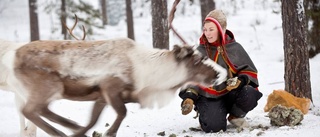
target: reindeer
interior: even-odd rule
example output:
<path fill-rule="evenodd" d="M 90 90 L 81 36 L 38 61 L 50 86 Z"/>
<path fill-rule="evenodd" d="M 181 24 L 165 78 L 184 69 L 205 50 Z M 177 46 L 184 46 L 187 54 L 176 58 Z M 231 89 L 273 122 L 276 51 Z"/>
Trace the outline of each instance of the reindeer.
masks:
<path fill-rule="evenodd" d="M 118 115 L 114 123 L 105 134 L 105 136 L 115 136 L 118 129 L 123 119 L 125 118 L 127 109 L 124 104 L 130 102 L 140 103 L 142 107 L 152 107 L 156 104 L 162 106 L 169 102 L 168 94 L 172 96 L 178 88 L 189 82 L 194 82 L 205 85 L 219 84 L 225 81 L 227 75 L 227 71 L 209 59 L 203 57 L 191 47 L 187 46 L 181 47 L 175 45 L 173 50 L 163 50 L 143 47 L 139 45 L 131 39 L 124 38 L 101 41 L 37 41 L 29 43 L 16 50 L 16 52 L 11 54 L 11 61 L 6 64 L 10 70 L 15 76 L 17 81 L 27 95 L 26 105 L 21 110 L 25 117 L 31 121 L 47 133 L 53 136 L 68 136 L 42 119 L 44 118 L 76 131 L 74 136 L 83 136 L 96 122 L 105 105 L 110 105 L 114 108 Z M 58 99 L 66 99 L 80 101 L 95 101 L 90 122 L 86 127 L 81 127 L 74 122 L 58 115 L 49 110 L 48 106 L 52 101 Z"/>
<path fill-rule="evenodd" d="M 151 108 L 156 105 L 163 106 L 167 104 L 178 88 L 185 88 L 184 85 L 190 82 L 197 83 L 208 86 L 225 82 L 227 75 L 227 71 L 223 68 L 211 60 L 202 56 L 196 50 L 189 46 L 174 46 L 173 50 L 164 50 L 145 47 L 141 46 L 131 39 L 122 38 L 99 41 L 71 41 L 63 40 L 37 41 L 31 42 L 14 51 L 7 54 L 8 61 L 4 64 L 9 68 L 9 73 L 14 76 L 13 83 L 15 83 L 25 95 L 26 99 L 25 105 L 22 107 L 21 112 L 24 116 L 47 133 L 53 136 L 59 136 L 63 137 L 68 136 L 44 120 L 49 120 L 70 129 L 75 133 L 71 136 L 84 136 L 87 131 L 94 126 L 101 113 L 106 105 L 112 106 L 118 115 L 113 125 L 104 134 L 104 136 L 116 136 L 118 129 L 126 115 L 127 109 L 124 104 L 130 102 L 139 103 L 142 108 L 147 107 Z M 66 99 L 78 101 L 95 101 L 90 121 L 84 128 L 73 121 L 56 114 L 47 107 L 51 102 L 60 99 Z"/>

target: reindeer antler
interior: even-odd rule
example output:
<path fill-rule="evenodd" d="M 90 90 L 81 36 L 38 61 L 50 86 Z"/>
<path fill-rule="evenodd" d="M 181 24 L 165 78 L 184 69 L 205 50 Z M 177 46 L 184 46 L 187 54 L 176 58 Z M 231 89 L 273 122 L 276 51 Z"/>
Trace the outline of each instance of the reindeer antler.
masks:
<path fill-rule="evenodd" d="M 182 44 L 188 45 L 186 41 L 182 38 L 180 34 L 178 34 L 178 32 L 173 28 L 172 23 L 174 18 L 174 14 L 176 10 L 176 7 L 180 1 L 181 0 L 175 0 L 173 4 L 173 6 L 170 12 L 168 20 L 169 22 L 169 29 L 171 29 L 174 33 L 174 34 L 178 36 L 178 38 L 184 43 Z"/>
<path fill-rule="evenodd" d="M 77 22 L 78 22 L 78 18 L 76 14 L 75 15 L 75 20 L 76 20 L 74 24 L 70 30 L 65 23 L 65 22 L 62 21 L 62 22 L 68 31 L 71 36 L 77 40 L 80 40 L 73 34 L 72 30 L 73 31 L 76 26 Z M 83 32 L 83 36 L 81 40 L 84 40 L 86 36 L 86 31 L 84 25 L 82 25 Z"/>

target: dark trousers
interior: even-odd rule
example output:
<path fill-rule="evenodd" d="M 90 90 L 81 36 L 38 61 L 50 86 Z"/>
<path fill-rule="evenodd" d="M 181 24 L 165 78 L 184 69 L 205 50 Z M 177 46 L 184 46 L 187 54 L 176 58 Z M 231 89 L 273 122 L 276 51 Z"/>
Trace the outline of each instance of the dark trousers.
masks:
<path fill-rule="evenodd" d="M 204 96 L 199 96 L 195 104 L 196 106 L 196 110 L 198 111 L 199 115 L 199 120 L 202 130 L 206 132 L 218 132 L 221 130 L 225 131 L 226 129 L 227 121 L 226 116 L 227 118 L 227 114 L 230 114 L 237 117 L 243 117 L 250 111 L 256 107 L 258 103 L 256 102 L 262 97 L 262 93 L 250 86 L 245 86 L 240 90 L 235 90 L 231 91 L 226 95 L 222 97 L 216 99 L 203 97 Z"/>

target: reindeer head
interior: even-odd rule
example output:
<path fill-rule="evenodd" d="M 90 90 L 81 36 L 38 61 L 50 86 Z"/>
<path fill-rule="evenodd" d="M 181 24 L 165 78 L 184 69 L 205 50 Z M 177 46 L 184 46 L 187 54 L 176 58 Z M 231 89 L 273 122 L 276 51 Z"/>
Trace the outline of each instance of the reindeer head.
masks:
<path fill-rule="evenodd" d="M 227 78 L 227 70 L 216 63 L 212 60 L 204 56 L 191 46 L 186 46 L 180 47 L 176 45 L 175 45 L 173 50 L 175 55 L 175 57 L 178 61 L 185 62 L 189 71 L 190 76 L 194 76 L 189 79 L 192 81 L 200 81 L 202 85 L 209 86 L 220 84 L 226 80 Z M 176 31 L 172 25 L 172 23 L 174 18 L 174 14 L 176 10 L 176 7 L 180 1 L 181 0 L 175 0 L 174 2 L 168 18 L 169 30 L 170 28 L 177 37 L 182 41 L 184 45 L 188 45 L 181 35 Z"/>
<path fill-rule="evenodd" d="M 226 80 L 227 76 L 227 70 L 222 67 L 207 57 L 202 55 L 197 50 L 190 46 L 182 46 L 174 45 L 173 52 L 176 59 L 179 63 L 184 63 L 188 69 L 188 74 L 194 77 L 190 77 L 190 81 L 200 82 L 200 84 L 208 86 L 217 85 L 215 84 L 220 84 Z"/>

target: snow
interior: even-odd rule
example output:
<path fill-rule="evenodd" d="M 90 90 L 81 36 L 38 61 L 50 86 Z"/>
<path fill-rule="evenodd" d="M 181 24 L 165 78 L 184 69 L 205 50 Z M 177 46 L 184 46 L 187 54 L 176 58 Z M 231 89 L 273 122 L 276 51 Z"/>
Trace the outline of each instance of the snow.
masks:
<path fill-rule="evenodd" d="M 320 136 L 320 89 L 318 86 L 320 74 L 320 54 L 310 60 L 310 68 L 313 102 L 313 108 L 305 115 L 304 119 L 300 125 L 292 127 L 285 126 L 281 127 L 275 127 L 271 126 L 267 113 L 263 111 L 268 96 L 274 89 L 284 89 L 284 64 L 283 41 L 281 25 L 280 3 L 272 0 L 250 0 L 242 1 L 227 0 L 217 2 L 217 7 L 226 11 L 228 22 L 227 28 L 233 31 L 237 41 L 241 43 L 248 52 L 259 71 L 260 90 L 263 94 L 258 105 L 253 111 L 249 112 L 246 118 L 251 126 L 257 126 L 270 127 L 266 130 L 259 128 L 251 130 L 247 129 L 239 133 L 228 122 L 228 128 L 226 132 L 222 133 L 207 133 L 188 130 L 191 127 L 199 127 L 198 119 L 194 119 L 195 112 L 185 116 L 181 115 L 180 108 L 181 99 L 177 95 L 169 105 L 163 108 L 149 109 L 140 109 L 139 104 L 127 104 L 128 113 L 121 126 L 118 132 L 118 137 L 125 137 L 129 136 L 136 137 L 144 136 L 151 137 L 158 136 L 157 133 L 165 131 L 166 136 L 174 134 L 180 137 L 187 136 L 191 136 L 195 137 L 199 136 L 240 137 L 263 136 L 284 136 L 299 137 L 303 136 L 316 137 Z M 7 7 L 0 14 L 0 38 L 3 39 L 18 42 L 28 42 L 30 38 L 29 31 L 29 25 L 27 1 L 13 0 L 3 0 Z M 182 1 L 178 8 L 173 24 L 179 33 L 186 39 L 189 44 L 196 45 L 201 34 L 201 23 L 200 10 L 197 5 L 190 5 L 188 1 Z M 14 100 L 14 93 L 6 91 L 0 91 L 0 122 L 0 137 L 15 137 L 19 136 L 19 119 Z M 78 121 L 81 125 L 85 125 L 90 114 L 92 102 L 78 102 L 63 100 L 54 102 L 50 107 L 53 111 L 63 116 Z M 135 37 L 138 42 L 150 47 L 152 43 L 152 36 L 151 19 L 150 14 L 142 16 L 135 16 Z M 126 37 L 126 24 L 123 19 L 117 26 L 108 26 L 103 30 L 97 30 L 96 35 L 89 37 L 92 39 L 106 39 L 116 37 Z M 52 20 L 56 18 L 52 15 L 48 15 L 40 11 L 44 8 L 39 6 L 39 15 L 40 33 L 41 39 L 56 39 L 61 37 L 55 34 L 51 34 Z M 93 131 L 103 132 L 109 128 L 105 126 L 107 122 L 110 126 L 115 119 L 116 115 L 112 108 L 106 107 L 101 116 L 97 124 L 90 130 L 86 133 L 90 136 Z M 182 44 L 182 42 L 170 32 L 170 47 L 174 44 Z M 37 133 L 39 137 L 45 137 L 49 135 L 39 129 Z M 145 14 L 152 9 L 138 10 L 133 9 L 134 12 L 141 11 Z M 186 13 L 183 15 L 181 10 L 184 3 Z M 170 11 L 173 0 L 170 0 L 168 4 Z M 194 4 L 200 4 L 196 0 Z M 70 134 L 67 130 L 62 130 Z"/>
<path fill-rule="evenodd" d="M 304 20 L 302 19 L 305 18 L 305 10 L 303 5 L 305 5 L 303 3 L 305 2 L 303 0 L 299 0 L 297 3 L 297 8 L 298 6 L 297 10 L 298 16 L 298 20 L 300 21 Z"/>

